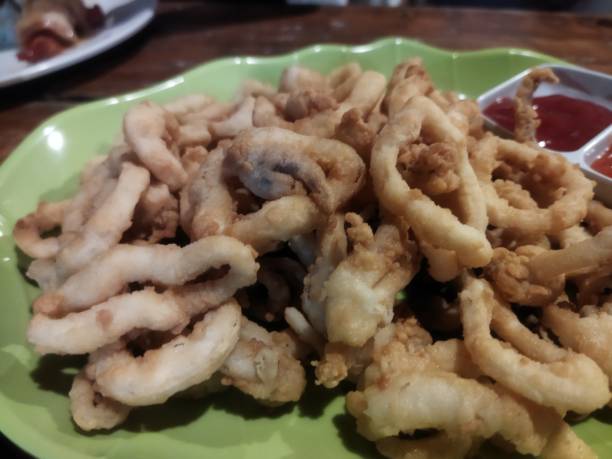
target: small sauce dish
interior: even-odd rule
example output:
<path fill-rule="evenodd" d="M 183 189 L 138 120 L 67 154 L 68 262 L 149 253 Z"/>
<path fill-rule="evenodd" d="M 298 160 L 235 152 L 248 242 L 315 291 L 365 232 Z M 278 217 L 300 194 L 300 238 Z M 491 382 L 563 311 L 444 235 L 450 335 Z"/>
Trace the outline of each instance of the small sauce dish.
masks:
<path fill-rule="evenodd" d="M 540 66 L 551 68 L 560 80 L 558 84 L 542 83 L 533 95 L 534 106 L 542 121 L 537 134 L 540 146 L 563 155 L 571 162 L 578 165 L 587 176 L 597 182 L 596 192 L 597 198 L 612 207 L 612 175 L 612 167 L 606 166 L 607 160 L 599 159 L 605 155 L 609 155 L 612 144 L 612 76 L 578 67 L 552 64 Z M 511 101 L 522 80 L 532 69 L 527 69 L 481 95 L 477 100 L 488 127 L 497 134 L 507 137 L 512 137 L 513 115 L 513 105 Z M 559 133 L 556 139 L 555 132 Z"/>

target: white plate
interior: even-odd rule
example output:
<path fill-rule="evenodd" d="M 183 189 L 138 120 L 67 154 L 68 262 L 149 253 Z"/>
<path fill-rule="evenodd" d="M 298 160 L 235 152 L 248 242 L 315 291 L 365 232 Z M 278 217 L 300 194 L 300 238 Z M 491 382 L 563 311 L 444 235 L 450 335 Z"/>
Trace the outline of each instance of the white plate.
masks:
<path fill-rule="evenodd" d="M 67 67 L 99 54 L 128 39 L 147 25 L 154 17 L 157 0 L 97 0 L 93 3 L 98 4 L 106 15 L 105 25 L 92 36 L 52 58 L 33 64 L 17 60 L 17 48 L 0 50 L 0 87 L 4 87 L 48 74 Z"/>

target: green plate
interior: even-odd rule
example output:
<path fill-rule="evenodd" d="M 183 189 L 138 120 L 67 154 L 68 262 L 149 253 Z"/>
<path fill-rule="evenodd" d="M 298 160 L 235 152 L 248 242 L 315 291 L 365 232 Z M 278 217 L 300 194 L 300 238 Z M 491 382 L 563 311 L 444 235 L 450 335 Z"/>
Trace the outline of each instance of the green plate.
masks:
<path fill-rule="evenodd" d="M 293 458 L 300 457 L 335 458 L 378 457 L 374 448 L 354 433 L 354 423 L 346 413 L 340 391 L 332 392 L 312 386 L 299 404 L 275 410 L 262 408 L 246 397 L 231 391 L 207 400 L 195 401 L 173 400 L 165 405 L 134 410 L 125 426 L 110 433 L 86 435 L 77 431 L 70 419 L 67 395 L 75 369 L 83 363 L 81 358 L 47 356 L 38 358 L 24 340 L 32 299 L 39 293 L 21 274 L 28 263 L 16 250 L 11 234 L 15 220 L 32 210 L 40 199 L 55 200 L 67 196 L 76 189 L 78 171 L 90 156 L 105 153 L 120 130 L 122 115 L 134 101 L 149 98 L 160 102 L 198 91 L 228 99 L 244 78 L 255 78 L 275 84 L 283 68 L 297 62 L 324 72 L 353 59 L 365 66 L 389 74 L 395 65 L 409 56 L 421 56 L 437 85 L 474 97 L 525 68 L 545 62 L 560 62 L 554 58 L 533 52 L 514 49 L 494 49 L 471 52 L 449 52 L 409 40 L 391 38 L 360 46 L 319 45 L 278 57 L 237 57 L 213 61 L 148 89 L 83 105 L 54 116 L 31 133 L 0 168 L 0 288 L 2 303 L 0 310 L 0 429 L 11 440 L 38 457 L 70 459 L 80 457 L 139 458 Z M 612 430 L 602 415 L 577 425 L 575 430 L 603 457 L 612 457 Z M 483 457 L 499 457 L 498 453 L 484 453 Z"/>

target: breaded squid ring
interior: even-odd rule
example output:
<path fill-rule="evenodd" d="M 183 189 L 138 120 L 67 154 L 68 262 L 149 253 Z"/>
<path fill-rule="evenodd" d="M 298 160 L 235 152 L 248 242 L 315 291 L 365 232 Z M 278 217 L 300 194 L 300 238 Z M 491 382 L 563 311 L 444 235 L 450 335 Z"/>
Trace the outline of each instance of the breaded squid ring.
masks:
<path fill-rule="evenodd" d="M 279 86 L 279 91 L 288 93 L 306 90 L 310 90 L 325 91 L 328 87 L 328 83 L 326 77 L 314 70 L 304 67 L 296 65 L 291 65 L 284 69 L 281 76 Z"/>
<path fill-rule="evenodd" d="M 255 261 L 252 249 L 234 238 L 223 236 L 212 236 L 192 243 L 182 248 L 175 245 L 161 245 L 135 246 L 120 244 L 111 249 L 101 256 L 93 263 L 73 275 L 55 291 L 46 292 L 34 301 L 34 311 L 49 314 L 82 310 L 105 300 L 118 293 L 132 282 L 151 282 L 162 285 L 179 287 L 182 295 L 193 296 L 186 306 L 190 309 L 204 308 L 208 305 L 221 303 L 233 295 L 237 289 L 255 282 L 258 265 Z M 210 280 L 203 283 L 183 285 L 212 268 L 217 269 L 229 265 L 229 270 L 226 275 L 219 279 Z M 156 264 L 155 260 L 164 260 Z"/>
<path fill-rule="evenodd" d="M 612 226 L 612 209 L 610 209 L 597 200 L 592 200 L 589 204 L 587 213 L 585 220 L 591 230 L 594 234 L 598 233 L 602 229 L 608 226 Z"/>
<path fill-rule="evenodd" d="M 565 284 L 565 278 L 563 273 L 553 277 L 543 280 L 531 266 L 532 260 L 551 252 L 538 246 L 527 245 L 518 247 L 514 252 L 502 247 L 495 248 L 491 262 L 484 269 L 485 275 L 495 287 L 496 291 L 508 302 L 532 306 L 543 306 L 555 300 L 563 291 Z"/>
<path fill-rule="evenodd" d="M 547 281 L 563 274 L 569 275 L 594 271 L 603 267 L 612 265 L 612 227 L 608 227 L 603 229 L 595 236 L 560 250 L 553 250 L 547 251 L 533 257 L 529 262 L 529 268 L 534 277 L 542 281 Z"/>
<path fill-rule="evenodd" d="M 326 297 L 325 306 L 327 336 L 330 342 L 341 342 L 355 347 L 363 346 L 376 332 L 377 328 L 391 322 L 395 297 L 402 288 L 409 283 L 418 270 L 419 260 L 415 246 L 408 238 L 406 232 L 391 224 L 385 222 L 379 226 L 375 233 L 356 213 L 347 213 L 346 220 L 351 226 L 347 233 L 353 244 L 353 250 L 346 259 L 340 262 L 325 284 Z"/>
<path fill-rule="evenodd" d="M 191 333 L 187 336 L 180 335 L 165 344 L 160 348 L 147 351 L 140 357 L 134 357 L 126 350 L 120 350 L 105 356 L 99 361 L 89 365 L 88 373 L 94 376 L 95 384 L 94 388 L 105 396 L 130 406 L 139 406 L 165 403 L 168 398 L 178 392 L 207 380 L 218 370 L 233 350 L 238 340 L 240 328 L 240 306 L 232 299 L 215 309 L 207 312 L 203 319 L 195 324 Z"/>
<path fill-rule="evenodd" d="M 43 202 L 39 203 L 36 210 L 17 221 L 13 230 L 13 238 L 17 246 L 27 255 L 32 258 L 47 258 L 54 257 L 60 251 L 60 240 L 56 237 L 51 237 L 43 238 L 42 234 L 55 228 L 61 225 L 63 218 L 64 212 L 69 204 L 70 200 L 66 200 L 58 202 Z"/>
<path fill-rule="evenodd" d="M 550 435 L 564 421 L 553 410 L 541 407 L 504 390 L 500 387 L 482 384 L 474 380 L 462 378 L 454 374 L 434 369 L 419 372 L 400 373 L 389 378 L 385 384 L 372 384 L 360 392 L 352 392 L 347 395 L 347 409 L 357 420 L 358 432 L 373 441 L 405 432 L 410 433 L 418 429 L 438 429 L 452 436 L 463 436 L 486 439 L 498 434 L 511 443 L 522 454 L 539 454 L 545 446 Z"/>
<path fill-rule="evenodd" d="M 210 130 L 214 137 L 218 139 L 227 138 L 231 138 L 237 135 L 244 130 L 253 127 L 253 112 L 255 105 L 255 97 L 247 97 L 237 105 L 236 110 L 228 118 L 210 123 Z"/>
<path fill-rule="evenodd" d="M 493 309 L 492 315 L 491 328 L 496 334 L 509 343 L 526 356 L 534 360 L 545 363 L 549 363 L 561 360 L 567 355 L 567 351 L 555 345 L 551 342 L 540 338 L 537 334 L 533 333 L 524 325 L 520 321 L 509 307 L 500 303 L 495 303 Z"/>
<path fill-rule="evenodd" d="M 223 170 L 223 164 L 225 156 L 225 149 L 221 145 L 208 154 L 190 183 L 180 192 L 180 218 L 183 229 L 188 232 L 193 239 L 200 239 L 206 236 L 217 234 L 223 234 L 232 223 L 235 217 L 235 205 L 232 197 L 224 181 Z"/>
<path fill-rule="evenodd" d="M 124 144 L 119 144 L 111 149 L 107 156 L 97 156 L 88 161 L 80 175 L 80 188 L 65 210 L 62 223 L 62 232 L 67 233 L 78 232 L 95 211 L 99 204 L 104 201 L 115 185 L 117 177 L 121 174 L 122 163 L 130 160 L 131 152 L 128 146 Z"/>
<path fill-rule="evenodd" d="M 416 96 L 425 96 L 433 90 L 433 84 L 423 65 L 421 58 L 415 57 L 407 60 L 401 63 L 394 68 L 383 103 L 383 108 L 388 115 L 392 117 L 399 113 L 408 100 Z"/>
<path fill-rule="evenodd" d="M 181 188 L 187 181 L 187 175 L 176 153 L 179 126 L 175 116 L 160 106 L 150 101 L 146 101 L 133 106 L 126 114 L 123 121 L 123 128 L 126 141 L 134 151 L 138 157 L 157 179 L 168 185 L 171 191 L 175 191 Z"/>
<path fill-rule="evenodd" d="M 55 259 L 37 259 L 32 262 L 26 274 L 30 278 L 36 281 L 42 289 L 46 291 L 55 288 L 69 276 L 86 265 L 94 258 L 119 242 L 127 229 L 131 226 L 135 209 L 143 192 L 149 185 L 149 174 L 147 170 L 128 162 L 123 162 L 118 165 L 108 164 L 114 162 L 112 157 L 108 157 L 95 172 L 95 182 L 99 179 L 104 181 L 91 185 L 83 186 L 81 192 L 70 201 L 64 210 L 62 226 L 62 233 L 57 239 L 59 246 Z M 110 179 L 111 169 L 116 167 L 120 169 L 119 180 Z"/>
<path fill-rule="evenodd" d="M 261 255 L 276 248 L 281 241 L 286 241 L 295 236 L 312 232 L 318 225 L 321 218 L 320 211 L 314 202 L 306 196 L 287 196 L 264 203 L 257 211 L 243 215 L 238 214 L 237 207 L 223 173 L 224 147 L 220 146 L 209 154 L 189 186 L 181 192 L 181 225 L 194 241 L 217 233 L 230 235 L 253 247 Z"/>
<path fill-rule="evenodd" d="M 158 183 L 153 183 L 144 192 L 134 211 L 133 223 L 128 232 L 127 238 L 130 240 L 136 240 L 145 241 L 149 243 L 156 243 L 163 239 L 170 238 L 175 236 L 179 221 L 179 216 L 178 201 L 170 192 L 166 184 Z"/>
<path fill-rule="evenodd" d="M 465 287 L 460 294 L 461 315 L 466 346 L 474 362 L 488 375 L 504 386 L 528 399 L 545 406 L 551 407 L 563 415 L 570 410 L 580 413 L 589 413 L 605 405 L 610 399 L 607 377 L 589 357 L 569 351 L 562 359 L 553 362 L 543 363 L 528 359 L 513 349 L 506 347 L 499 341 L 491 336 L 490 327 L 494 305 L 498 302 L 492 289 L 486 281 L 471 278 L 467 278 Z"/>
<path fill-rule="evenodd" d="M 322 111 L 310 117 L 297 120 L 292 127 L 295 131 L 301 134 L 324 138 L 331 138 L 335 135 L 336 129 L 340 124 L 344 115 L 350 110 L 355 109 L 359 111 L 362 116 L 366 116 L 376 107 L 378 102 L 384 94 L 386 83 L 386 79 L 382 74 L 372 71 L 365 71 L 356 78 L 355 83 L 351 82 L 350 92 L 345 97 L 337 108 Z"/>
<path fill-rule="evenodd" d="M 141 196 L 149 185 L 150 176 L 147 170 L 126 161 L 121 167 L 121 172 L 115 187 L 109 195 L 84 224 L 77 234 L 70 238 L 68 243 L 62 246 L 57 256 L 56 267 L 58 279 L 62 280 L 85 266 L 93 259 L 118 243 L 121 239 L 123 234 L 132 224 L 133 215 Z"/>
<path fill-rule="evenodd" d="M 363 161 L 351 147 L 338 141 L 301 135 L 281 128 L 270 127 L 252 129 L 243 132 L 234 139 L 228 150 L 226 161 L 227 167 L 236 173 L 242 182 L 252 193 L 266 200 L 273 200 L 287 195 L 302 194 L 303 186 L 307 189 L 310 197 L 327 213 L 332 213 L 356 193 L 363 184 L 365 169 Z"/>
<path fill-rule="evenodd" d="M 333 214 L 320 230 L 317 246 L 316 258 L 308 269 L 308 273 L 304 279 L 304 286 L 302 294 L 302 310 L 315 330 L 321 335 L 326 336 L 325 302 L 326 294 L 324 287 L 329 277 L 341 261 L 347 257 L 347 239 L 344 226 L 345 220 L 343 214 Z"/>
<path fill-rule="evenodd" d="M 517 142 L 524 143 L 537 143 L 536 132 L 540 122 L 537 112 L 533 107 L 533 95 L 540 84 L 544 82 L 551 83 L 559 83 L 559 80 L 550 68 L 536 68 L 524 77 L 517 89 L 514 101 L 515 108 L 514 113 L 515 126 L 514 131 L 514 137 Z"/>
<path fill-rule="evenodd" d="M 74 379 L 69 393 L 71 414 L 74 421 L 80 429 L 85 431 L 98 430 L 102 429 L 107 430 L 112 429 L 126 420 L 132 408 L 116 401 L 102 396 L 95 391 L 92 383 L 82 370 Z"/>
<path fill-rule="evenodd" d="M 300 362 L 285 349 L 283 340 L 277 339 L 279 334 L 268 331 L 243 317 L 240 332 L 240 337 L 237 344 L 220 369 L 223 384 L 230 385 L 266 404 L 278 405 L 284 403 L 299 400 L 306 386 L 305 372 Z"/>
<path fill-rule="evenodd" d="M 482 266 L 488 263 L 493 252 L 484 232 L 484 228 L 480 229 L 483 219 L 486 227 L 486 214 L 480 191 L 468 161 L 466 152 L 462 157 L 459 173 L 466 187 L 460 192 L 461 203 L 469 203 L 465 213 L 478 224 L 478 228 L 463 223 L 450 211 L 437 205 L 419 190 L 410 188 L 398 171 L 396 165 L 400 147 L 404 143 L 416 141 L 423 129 L 438 141 L 449 142 L 460 148 L 465 149 L 465 137 L 455 128 L 447 117 L 431 100 L 419 96 L 411 99 L 400 113 L 385 126 L 373 148 L 370 170 L 374 184 L 374 188 L 382 206 L 392 213 L 405 218 L 418 238 L 425 240 L 437 248 L 449 250 L 455 252 L 461 265 L 472 267 Z"/>
<path fill-rule="evenodd" d="M 583 317 L 570 310 L 552 304 L 543 309 L 543 324 L 552 330 L 563 345 L 575 351 L 586 355 L 594 360 L 612 381 L 612 355 L 609 351 L 612 347 L 612 315 L 602 310 Z"/>
<path fill-rule="evenodd" d="M 321 212 L 314 202 L 306 196 L 286 196 L 274 201 L 266 202 L 258 211 L 241 217 L 228 228 L 226 234 L 235 238 L 253 247 L 258 254 L 263 254 L 277 248 L 279 243 L 288 240 L 297 235 L 305 234 L 315 229 L 321 220 Z"/>
<path fill-rule="evenodd" d="M 187 312 L 183 310 L 178 301 L 170 292 L 162 294 L 155 293 L 153 289 L 146 289 L 141 291 L 116 296 L 85 311 L 70 313 L 61 318 L 53 318 L 41 313 L 35 314 L 28 325 L 27 338 L 39 354 L 85 354 L 116 341 L 131 330 L 138 329 L 163 331 L 186 325 L 189 319 Z"/>
<path fill-rule="evenodd" d="M 593 182 L 588 179 L 574 166 L 561 156 L 509 140 L 487 135 L 475 144 L 471 156 L 486 202 L 490 223 L 496 227 L 511 229 L 520 234 L 555 234 L 580 222 L 587 213 L 587 206 L 593 195 Z M 554 187 L 564 189 L 564 195 L 545 208 L 523 208 L 515 207 L 505 199 L 499 196 L 492 180 L 492 175 L 497 165 L 505 162 L 525 168 L 546 178 L 554 177 L 555 182 Z"/>

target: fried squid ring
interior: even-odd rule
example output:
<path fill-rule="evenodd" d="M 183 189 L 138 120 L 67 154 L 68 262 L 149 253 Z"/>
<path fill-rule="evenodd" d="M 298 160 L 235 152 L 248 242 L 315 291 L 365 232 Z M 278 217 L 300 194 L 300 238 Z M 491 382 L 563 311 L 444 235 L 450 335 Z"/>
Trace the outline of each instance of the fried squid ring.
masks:
<path fill-rule="evenodd" d="M 583 317 L 568 309 L 552 304 L 544 308 L 542 321 L 545 326 L 551 329 L 563 345 L 593 359 L 612 381 L 612 356 L 610 352 L 612 344 L 612 315 L 604 311 L 599 311 Z"/>
<path fill-rule="evenodd" d="M 110 168 L 116 167 L 106 163 L 113 162 L 110 157 L 92 174 L 105 180 L 96 184 L 95 188 L 86 185 L 78 195 L 69 202 L 64 210 L 64 218 L 62 224 L 62 234 L 57 238 L 59 249 L 55 259 L 38 259 L 31 263 L 26 275 L 37 282 L 44 291 L 54 289 L 70 275 L 90 262 L 94 258 L 119 242 L 127 229 L 131 226 L 135 208 L 143 192 L 149 184 L 149 174 L 146 169 L 127 162 L 119 163 L 120 174 L 118 180 L 110 179 Z M 97 201 L 94 206 L 93 200 Z"/>
<path fill-rule="evenodd" d="M 56 269 L 60 280 L 64 279 L 73 273 L 85 266 L 93 259 L 118 243 L 127 229 L 131 226 L 135 209 L 143 193 L 149 185 L 150 176 L 147 170 L 141 167 L 126 162 L 121 165 L 121 173 L 114 189 L 86 222 L 77 234 L 69 238 L 69 242 L 61 247 L 56 260 Z"/>
<path fill-rule="evenodd" d="M 361 346 L 376 333 L 378 327 L 390 323 L 393 315 L 393 307 L 396 294 L 409 282 L 418 270 L 419 262 L 415 245 L 407 238 L 407 233 L 392 224 L 384 223 L 379 226 L 375 233 L 356 213 L 347 213 L 345 219 L 351 227 L 346 231 L 353 245 L 353 251 L 341 262 L 331 274 L 324 287 L 326 292 L 325 308 L 327 337 L 332 342 L 340 342 L 353 346 Z"/>
<path fill-rule="evenodd" d="M 210 123 L 210 129 L 213 135 L 216 139 L 231 138 L 237 135 L 244 130 L 253 127 L 253 113 L 255 105 L 255 98 L 251 97 L 246 97 L 243 101 L 238 104 L 234 112 L 227 118 L 223 120 Z"/>
<path fill-rule="evenodd" d="M 459 195 L 461 202 L 465 204 L 464 212 L 476 227 L 463 223 L 448 209 L 440 207 L 420 190 L 411 188 L 403 179 L 396 167 L 397 159 L 402 145 L 416 141 L 422 130 L 437 141 L 448 142 L 460 148 L 465 149 L 465 139 L 437 106 L 427 98 L 415 97 L 408 102 L 405 108 L 385 126 L 374 146 L 370 166 L 375 192 L 383 206 L 392 213 L 406 219 L 419 240 L 425 240 L 435 247 L 453 251 L 462 265 L 471 267 L 482 266 L 488 263 L 493 252 L 484 232 L 486 225 L 486 214 L 479 187 L 467 158 L 467 153 L 463 154 L 459 171 L 464 186 Z"/>
<path fill-rule="evenodd" d="M 364 375 L 363 381 L 366 385 L 374 378 L 380 376 L 379 368 L 367 375 L 364 374 L 367 366 L 371 371 L 373 366 L 369 366 L 375 358 L 382 369 L 399 367 L 398 362 L 393 359 L 393 354 L 386 349 L 391 343 L 398 346 L 401 352 L 421 350 L 432 343 L 432 339 L 428 332 L 417 323 L 416 319 L 412 318 L 391 323 L 379 329 L 373 337 L 360 347 L 349 346 L 343 343 L 336 343 L 328 342 L 320 359 L 315 365 L 316 383 L 321 384 L 328 388 L 335 388 L 343 379 L 348 378 L 352 381 L 358 381 L 360 377 Z M 446 361 L 452 358 L 450 349 L 445 349 Z M 380 363 L 379 360 L 385 359 L 389 357 L 390 363 Z"/>
<path fill-rule="evenodd" d="M 605 228 L 595 236 L 560 250 L 553 250 L 547 251 L 533 257 L 529 262 L 529 268 L 534 277 L 542 281 L 546 281 L 564 274 L 569 276 L 594 271 L 598 269 L 612 264 L 612 228 Z"/>
<path fill-rule="evenodd" d="M 286 68 L 281 75 L 279 86 L 279 91 L 289 93 L 307 90 L 324 91 L 328 88 L 328 82 L 325 76 L 311 69 L 297 65 L 293 65 Z"/>
<path fill-rule="evenodd" d="M 208 154 L 190 184 L 181 191 L 180 212 L 181 225 L 195 240 L 206 236 L 223 233 L 231 224 L 234 218 L 234 203 L 231 195 L 224 182 L 223 171 L 223 163 L 225 156 L 225 150 L 221 145 Z"/>
<path fill-rule="evenodd" d="M 69 200 L 57 202 L 43 202 L 39 203 L 36 210 L 17 221 L 13 230 L 13 237 L 17 246 L 27 255 L 32 258 L 50 258 L 56 256 L 60 249 L 60 242 L 57 237 L 49 237 L 43 238 L 42 234 L 60 226 L 62 222 L 65 209 L 69 204 Z"/>
<path fill-rule="evenodd" d="M 128 229 L 127 239 L 145 241 L 149 243 L 155 243 L 167 238 L 171 238 L 175 236 L 179 220 L 178 205 L 178 201 L 170 192 L 166 184 L 158 183 L 154 183 L 149 186 L 142 195 L 140 200 L 135 208 L 132 226 Z"/>
<path fill-rule="evenodd" d="M 392 375 L 384 385 L 372 384 L 360 392 L 352 392 L 347 395 L 347 409 L 357 420 L 357 431 L 372 441 L 397 435 L 402 432 L 411 433 L 418 429 L 439 429 L 449 436 L 487 439 L 498 434 L 511 443 L 522 454 L 539 454 L 546 445 L 548 438 L 563 421 L 553 410 L 539 407 L 496 386 L 485 385 L 474 380 L 462 378 L 454 374 L 430 368 L 422 372 L 411 372 Z"/>
<path fill-rule="evenodd" d="M 343 114 L 342 118 L 335 131 L 334 138 L 352 147 L 366 163 L 369 163 L 371 149 L 378 131 L 378 126 L 372 126 L 369 122 L 365 120 L 360 110 L 356 108 L 352 108 Z"/>
<path fill-rule="evenodd" d="M 163 331 L 186 325 L 189 317 L 175 297 L 171 293 L 159 294 L 150 289 L 116 296 L 85 311 L 71 313 L 61 318 L 55 318 L 39 313 L 35 314 L 28 325 L 27 338 L 39 354 L 85 354 L 116 341 L 131 330 L 138 329 Z"/>
<path fill-rule="evenodd" d="M 592 200 L 589 204 L 587 213 L 585 220 L 592 231 L 595 234 L 605 227 L 612 226 L 612 210 L 596 200 Z"/>
<path fill-rule="evenodd" d="M 295 92 L 290 94 L 285 105 L 284 110 L 285 117 L 290 121 L 294 121 L 314 115 L 319 112 L 337 108 L 338 104 L 331 94 L 307 89 L 307 90 Z"/>
<path fill-rule="evenodd" d="M 195 324 L 191 333 L 187 336 L 180 335 L 168 342 L 158 349 L 148 350 L 142 357 L 134 357 L 126 350 L 121 350 L 105 357 L 87 370 L 94 375 L 95 384 L 94 388 L 104 395 L 129 406 L 139 406 L 165 403 L 167 399 L 176 393 L 207 380 L 218 370 L 233 350 L 238 340 L 240 328 L 240 307 L 233 299 L 213 310 L 208 312 L 203 319 Z"/>
<path fill-rule="evenodd" d="M 551 83 L 558 83 L 559 80 L 550 68 L 536 68 L 524 77 L 517 89 L 516 95 L 514 101 L 514 118 L 515 122 L 514 135 L 515 140 L 521 143 L 536 143 L 536 131 L 540 123 L 537 112 L 533 107 L 533 103 L 532 98 L 539 85 L 544 82 Z"/>
<path fill-rule="evenodd" d="M 314 202 L 306 196 L 287 196 L 265 203 L 256 211 L 245 214 L 238 214 L 237 204 L 231 193 L 223 172 L 224 154 L 224 147 L 220 146 L 209 154 L 189 186 L 181 192 L 181 225 L 194 241 L 215 234 L 225 234 L 230 235 L 252 246 L 260 255 L 276 248 L 279 242 L 288 240 L 295 236 L 313 231 L 320 221 L 320 211 Z"/>
<path fill-rule="evenodd" d="M 391 118 L 400 112 L 408 100 L 416 96 L 427 96 L 433 89 L 433 84 L 422 63 L 422 59 L 417 57 L 409 59 L 401 63 L 394 68 L 389 84 L 386 96 L 383 101 L 383 109 Z"/>
<path fill-rule="evenodd" d="M 296 132 L 306 135 L 324 138 L 332 138 L 341 122 L 345 113 L 352 109 L 357 109 L 362 116 L 366 116 L 376 107 L 378 102 L 384 93 L 386 82 L 385 77 L 380 73 L 371 71 L 367 71 L 359 75 L 348 95 L 340 104 L 337 109 L 330 109 L 322 111 L 310 117 L 300 119 L 295 122 L 293 127 Z"/>
<path fill-rule="evenodd" d="M 131 408 L 116 401 L 102 396 L 94 390 L 93 384 L 82 371 L 75 376 L 69 393 L 71 414 L 74 421 L 79 428 L 85 431 L 98 430 L 102 429 L 109 430 L 124 422 L 128 416 Z"/>
<path fill-rule="evenodd" d="M 562 273 L 545 280 L 531 267 L 532 260 L 550 252 L 538 246 L 527 245 L 519 247 L 513 252 L 502 247 L 494 249 L 493 257 L 490 264 L 485 267 L 485 275 L 495 287 L 496 291 L 507 301 L 524 305 L 537 306 L 543 306 L 555 300 L 562 292 L 565 285 L 565 278 Z"/>
<path fill-rule="evenodd" d="M 303 196 L 287 196 L 273 201 L 267 202 L 256 212 L 242 216 L 229 227 L 225 233 L 253 247 L 260 255 L 275 249 L 280 242 L 288 240 L 295 236 L 308 233 L 317 227 L 321 219 L 321 214 L 319 209 L 310 198 Z"/>
<path fill-rule="evenodd" d="M 168 185 L 171 191 L 177 191 L 187 182 L 187 175 L 181 164 L 176 150 L 179 133 L 179 125 L 174 115 L 160 106 L 150 101 L 146 101 L 138 104 L 131 108 L 124 117 L 123 126 L 125 138 L 127 142 L 142 162 L 158 180 Z"/>
<path fill-rule="evenodd" d="M 335 69 L 326 77 L 326 81 L 332 92 L 335 99 L 339 101 L 343 101 L 351 95 L 351 93 L 356 93 L 355 88 L 357 86 L 359 79 L 364 73 L 359 63 L 355 62 L 350 62 Z"/>
<path fill-rule="evenodd" d="M 122 244 L 115 246 L 97 259 L 95 263 L 89 265 L 73 275 L 55 291 L 47 292 L 40 296 L 34 303 L 34 311 L 49 314 L 82 310 L 105 300 L 118 293 L 131 282 L 150 282 L 161 285 L 180 287 L 181 295 L 188 298 L 186 307 L 197 310 L 211 304 L 219 304 L 233 295 L 237 289 L 255 282 L 258 265 L 255 261 L 252 249 L 239 241 L 228 236 L 212 236 L 192 243 L 182 248 L 175 245 L 134 246 Z M 217 269 L 229 265 L 229 271 L 221 278 L 195 284 L 183 285 L 212 268 Z M 164 260 L 163 264 L 155 263 L 155 260 Z"/>
<path fill-rule="evenodd" d="M 345 222 L 344 215 L 336 214 L 330 216 L 324 227 L 320 229 L 317 246 L 316 258 L 313 264 L 309 266 L 308 273 L 304 280 L 304 286 L 302 296 L 302 309 L 311 324 L 317 332 L 324 336 L 326 335 L 325 303 L 326 293 L 324 287 L 329 277 L 341 261 L 347 257 L 347 239 L 344 227 Z"/>
<path fill-rule="evenodd" d="M 123 162 L 130 160 L 132 155 L 128 146 L 123 143 L 112 148 L 108 156 L 98 156 L 88 161 L 80 175 L 80 187 L 78 192 L 71 200 L 64 212 L 62 227 L 64 233 L 78 232 L 85 223 L 111 192 L 121 171 Z"/>
<path fill-rule="evenodd" d="M 531 359 L 545 363 L 550 363 L 562 360 L 567 354 L 566 350 L 556 346 L 551 342 L 543 339 L 533 333 L 524 325 L 520 321 L 509 307 L 496 302 L 493 307 L 492 315 L 491 328 L 496 334 L 514 347 L 523 354 Z"/>
<path fill-rule="evenodd" d="M 498 302 L 491 288 L 486 281 L 468 278 L 464 289 L 460 294 L 460 301 L 465 344 L 474 362 L 488 375 L 504 386 L 528 399 L 545 406 L 551 407 L 563 415 L 569 410 L 579 413 L 588 413 L 606 404 L 610 398 L 608 379 L 598 366 L 587 356 L 569 351 L 561 360 L 546 363 L 542 363 L 528 359 L 513 349 L 505 347 L 501 342 L 491 336 L 490 327 L 494 305 Z"/>
<path fill-rule="evenodd" d="M 593 183 L 589 180 L 575 167 L 560 155 L 555 155 L 548 152 L 509 140 L 488 135 L 476 143 L 471 155 L 487 205 L 490 223 L 499 228 L 508 228 L 520 234 L 555 234 L 580 222 L 587 213 L 587 206 L 593 195 Z M 528 171 L 541 186 L 545 184 L 554 189 L 562 190 L 563 194 L 545 208 L 526 208 L 516 207 L 510 202 L 499 195 L 493 181 L 493 171 L 501 164 L 509 164 Z"/>
<path fill-rule="evenodd" d="M 578 289 L 577 300 L 579 305 L 599 305 L 602 295 L 606 289 L 612 289 L 612 265 L 608 265 L 600 270 L 574 278 L 573 281 L 576 285 Z"/>
<path fill-rule="evenodd" d="M 305 372 L 301 364 L 286 350 L 283 338 L 275 332 L 271 333 L 243 317 L 239 341 L 220 369 L 223 384 L 232 386 L 266 404 L 277 405 L 288 402 L 299 400 L 306 386 Z"/>
<path fill-rule="evenodd" d="M 587 230 L 587 229 L 580 225 L 575 225 L 560 232 L 555 238 L 562 249 L 591 238 L 591 234 Z"/>
<path fill-rule="evenodd" d="M 309 196 L 326 212 L 332 213 L 356 193 L 363 184 L 365 169 L 364 163 L 352 148 L 335 140 L 323 139 L 302 135 L 278 128 L 271 127 L 252 129 L 244 132 L 235 138 L 228 150 L 226 161 L 228 167 L 235 171 L 243 184 L 253 193 L 263 199 L 272 200 L 288 195 L 303 194 L 303 189 L 307 188 Z"/>
<path fill-rule="evenodd" d="M 284 119 L 282 115 L 282 111 L 271 101 L 264 97 L 256 97 L 255 104 L 253 111 L 253 127 L 270 127 L 272 126 L 287 129 L 292 129 L 294 124 Z"/>

